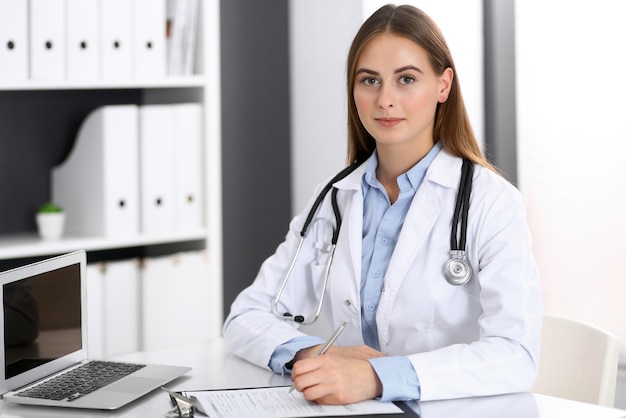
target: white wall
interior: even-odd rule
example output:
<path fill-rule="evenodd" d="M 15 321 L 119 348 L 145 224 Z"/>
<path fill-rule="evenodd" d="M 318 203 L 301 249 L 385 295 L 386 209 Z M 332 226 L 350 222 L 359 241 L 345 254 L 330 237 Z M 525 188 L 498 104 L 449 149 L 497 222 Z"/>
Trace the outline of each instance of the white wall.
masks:
<path fill-rule="evenodd" d="M 626 351 L 626 278 L 623 273 L 623 239 L 626 235 L 626 171 L 623 164 L 626 151 L 626 136 L 623 120 L 626 113 L 626 87 L 621 73 L 626 64 L 626 53 L 624 48 L 626 3 L 619 0 L 572 1 L 568 0 L 525 0 L 516 2 L 518 163 L 518 181 L 528 209 L 530 226 L 535 240 L 535 252 L 540 269 L 546 311 L 583 320 L 608 330 L 620 337 L 622 360 L 616 404 L 626 409 L 626 375 L 624 363 Z"/>
<path fill-rule="evenodd" d="M 316 184 L 333 175 L 345 166 L 347 145 L 346 136 L 346 89 L 345 82 L 346 60 L 351 41 L 362 21 L 362 9 L 361 0 L 291 0 L 290 7 L 291 118 L 292 144 L 292 210 L 298 213 L 304 208 Z"/>
<path fill-rule="evenodd" d="M 388 1 L 374 0 L 290 0 L 291 103 L 292 107 L 292 207 L 295 214 L 302 210 L 310 198 L 315 186 L 334 174 L 345 166 L 347 153 L 347 129 L 345 72 L 347 54 L 353 37 L 364 19 Z M 483 139 L 483 81 L 482 0 L 414 0 L 403 2 L 413 4 L 431 15 L 440 26 L 451 48 L 468 110 L 478 138 Z"/>

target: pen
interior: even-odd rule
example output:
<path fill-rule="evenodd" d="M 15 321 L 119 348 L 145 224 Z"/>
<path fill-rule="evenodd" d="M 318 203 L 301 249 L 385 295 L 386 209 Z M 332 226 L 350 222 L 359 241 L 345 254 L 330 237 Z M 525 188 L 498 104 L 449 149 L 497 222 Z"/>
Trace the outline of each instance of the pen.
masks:
<path fill-rule="evenodd" d="M 324 354 L 332 345 L 339 336 L 345 327 L 348 321 L 344 321 L 340 326 L 333 334 L 320 350 L 318 353 L 318 356 Z M 295 384 L 292 384 L 291 389 L 290 387 L 289 393 L 293 392 L 294 389 L 295 391 Z"/>

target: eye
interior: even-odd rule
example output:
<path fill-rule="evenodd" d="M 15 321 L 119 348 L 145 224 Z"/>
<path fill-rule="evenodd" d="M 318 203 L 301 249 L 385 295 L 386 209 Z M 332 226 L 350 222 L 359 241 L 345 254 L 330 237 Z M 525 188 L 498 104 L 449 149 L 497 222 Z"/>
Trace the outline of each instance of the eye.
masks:
<path fill-rule="evenodd" d="M 378 79 L 371 77 L 363 77 L 362 79 L 361 77 L 360 83 L 365 85 L 368 86 L 373 86 L 381 83 L 380 82 Z"/>
<path fill-rule="evenodd" d="M 404 85 L 408 85 L 413 83 L 414 81 L 415 83 L 415 79 L 413 76 L 407 75 L 403 75 L 401 76 L 400 76 L 399 80 L 398 80 L 400 84 Z"/>

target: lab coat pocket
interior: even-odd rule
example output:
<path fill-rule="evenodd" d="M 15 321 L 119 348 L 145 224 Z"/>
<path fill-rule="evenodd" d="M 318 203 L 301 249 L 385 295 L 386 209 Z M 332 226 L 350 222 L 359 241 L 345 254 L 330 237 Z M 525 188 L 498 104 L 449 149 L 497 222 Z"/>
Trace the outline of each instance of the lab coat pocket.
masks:
<path fill-rule="evenodd" d="M 311 280 L 312 286 L 312 290 L 316 300 L 318 300 L 321 298 L 326 279 L 327 262 L 326 257 L 322 257 L 323 259 L 319 259 L 310 264 L 310 270 Z"/>

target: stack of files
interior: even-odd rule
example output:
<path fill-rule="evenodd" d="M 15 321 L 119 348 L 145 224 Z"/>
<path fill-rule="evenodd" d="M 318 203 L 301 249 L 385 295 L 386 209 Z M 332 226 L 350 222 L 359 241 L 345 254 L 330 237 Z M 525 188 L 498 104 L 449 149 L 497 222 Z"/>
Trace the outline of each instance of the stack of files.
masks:
<path fill-rule="evenodd" d="M 167 0 L 167 15 L 168 29 L 167 33 L 168 51 L 168 74 L 177 76 L 193 74 L 194 70 L 197 33 L 197 26 L 199 11 L 199 0 Z"/>
<path fill-rule="evenodd" d="M 21 79 L 56 80 L 66 79 L 75 80 L 153 78 L 163 78 L 167 73 L 166 0 L 0 0 L 0 78 Z"/>
<path fill-rule="evenodd" d="M 197 232 L 204 227 L 203 206 L 203 107 L 197 103 L 134 105 L 112 105 L 99 108 L 90 113 L 80 127 L 74 146 L 66 160 L 52 170 L 52 200 L 64 208 L 66 215 L 66 231 L 71 235 L 109 237 L 131 236 L 139 234 L 160 234 L 180 231 Z"/>
<path fill-rule="evenodd" d="M 28 0 L 0 0 L 0 80 L 6 79 L 15 80 L 24 80 L 28 78 L 28 38 Z"/>
<path fill-rule="evenodd" d="M 105 358 L 119 354 L 137 351 L 142 348 L 140 339 L 142 326 L 140 318 L 140 311 L 142 303 L 136 303 L 142 300 L 142 292 L 140 286 L 140 274 L 139 259 L 128 259 L 110 262 L 87 263 L 87 292 L 88 344 L 90 358 Z"/>
<path fill-rule="evenodd" d="M 66 230 L 69 234 L 90 236 L 113 237 L 135 235 L 139 233 L 139 218 L 138 131 L 138 107 L 134 105 L 112 105 L 99 108 L 90 113 L 80 127 L 74 146 L 66 160 L 52 170 L 52 200 L 64 208 L 66 215 Z"/>
<path fill-rule="evenodd" d="M 148 78 L 163 77 L 166 73 L 166 0 L 100 0 L 101 21 L 102 79 Z"/>
<path fill-rule="evenodd" d="M 202 106 L 196 103 L 180 104 L 146 105 L 139 108 L 140 198 L 141 202 L 140 231 L 145 234 L 197 230 L 203 227 L 202 204 L 203 199 L 202 186 L 203 173 L 202 164 Z"/>
<path fill-rule="evenodd" d="M 208 257 L 204 251 L 192 251 L 167 256 L 147 258 L 143 260 L 140 276 L 140 287 L 142 291 L 142 303 L 140 304 L 142 323 L 141 348 L 147 351 L 207 340 L 211 337 L 214 320 L 212 313 L 215 305 L 212 303 L 216 292 L 212 291 L 213 283 L 209 268 Z M 184 309 L 163 309 L 173 301 L 181 301 L 184 305 Z M 172 338 L 172 333 L 163 330 L 175 330 L 175 338 Z"/>

